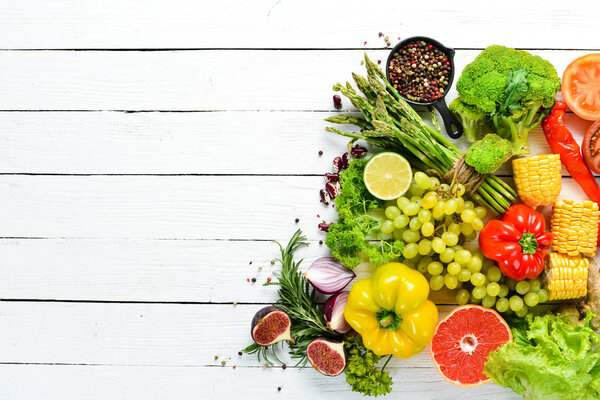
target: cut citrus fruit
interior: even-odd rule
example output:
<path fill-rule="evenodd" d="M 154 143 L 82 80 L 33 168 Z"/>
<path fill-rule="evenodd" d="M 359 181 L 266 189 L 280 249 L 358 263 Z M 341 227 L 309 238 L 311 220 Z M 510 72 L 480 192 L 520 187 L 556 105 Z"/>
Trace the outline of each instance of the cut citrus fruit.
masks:
<path fill-rule="evenodd" d="M 383 152 L 372 157 L 367 164 L 364 171 L 364 182 L 367 189 L 372 195 L 381 200 L 393 200 L 403 195 L 408 189 L 412 180 L 412 172 L 409 162 L 399 154 L 390 152 Z"/>
<path fill-rule="evenodd" d="M 594 121 L 600 119 L 600 53 L 595 53 L 580 57 L 575 60 L 565 69 L 562 80 L 561 91 L 565 101 L 571 110 L 584 119 Z"/>
<path fill-rule="evenodd" d="M 454 310 L 439 323 L 435 331 L 433 339 L 430 345 L 430 352 L 435 366 L 444 379 L 451 383 L 464 387 L 474 387 L 490 382 L 489 378 L 483 373 L 488 354 L 508 342 L 512 342 L 512 336 L 509 326 L 496 311 L 484 307 L 473 305 L 465 305 L 458 307 Z"/>

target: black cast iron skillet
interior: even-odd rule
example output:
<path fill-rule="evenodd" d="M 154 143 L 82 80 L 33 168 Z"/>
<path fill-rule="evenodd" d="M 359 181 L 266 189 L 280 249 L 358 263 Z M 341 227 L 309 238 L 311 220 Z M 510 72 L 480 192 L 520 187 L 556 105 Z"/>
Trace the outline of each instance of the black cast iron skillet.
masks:
<path fill-rule="evenodd" d="M 410 104 L 416 106 L 434 106 L 441 116 L 448 136 L 454 139 L 461 137 L 463 133 L 463 129 L 461 125 L 450 112 L 445 101 L 445 97 L 449 91 L 447 89 L 442 97 L 432 102 L 418 102 L 410 100 L 403 96 L 403 99 Z M 453 80 L 455 71 L 453 58 L 455 53 L 454 49 L 448 48 L 444 46 L 440 43 L 430 38 L 422 36 L 416 36 L 402 40 L 393 48 L 388 57 L 386 64 L 386 78 L 390 81 L 389 70 L 389 66 L 393 55 L 402 47 L 410 42 L 417 41 L 423 41 L 432 45 L 440 49 L 446 56 L 450 64 L 450 74 L 448 80 L 448 89 L 451 87 Z"/>

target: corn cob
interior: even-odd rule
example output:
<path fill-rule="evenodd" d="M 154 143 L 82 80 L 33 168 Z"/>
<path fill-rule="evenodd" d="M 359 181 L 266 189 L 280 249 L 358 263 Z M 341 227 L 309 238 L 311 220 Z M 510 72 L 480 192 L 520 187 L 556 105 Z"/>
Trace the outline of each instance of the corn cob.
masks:
<path fill-rule="evenodd" d="M 559 154 L 541 154 L 530 157 L 515 158 L 512 162 L 514 173 L 514 178 L 518 193 L 524 203 L 530 207 L 535 208 L 539 206 L 550 206 L 557 200 L 561 190 L 561 163 Z"/>
<path fill-rule="evenodd" d="M 549 300 L 557 300 L 572 299 L 582 297 L 587 294 L 587 282 L 589 267 L 589 260 L 579 255 L 574 257 L 559 253 L 553 252 L 549 254 L 549 264 L 546 271 L 546 281 L 549 294 Z"/>
<path fill-rule="evenodd" d="M 580 253 L 593 258 L 597 247 L 598 227 L 598 221 L 600 213 L 597 203 L 590 201 L 576 202 L 572 200 L 566 199 L 555 203 L 551 220 L 551 230 L 554 235 L 552 249 L 557 252 L 566 254 L 570 256 L 575 256 Z"/>

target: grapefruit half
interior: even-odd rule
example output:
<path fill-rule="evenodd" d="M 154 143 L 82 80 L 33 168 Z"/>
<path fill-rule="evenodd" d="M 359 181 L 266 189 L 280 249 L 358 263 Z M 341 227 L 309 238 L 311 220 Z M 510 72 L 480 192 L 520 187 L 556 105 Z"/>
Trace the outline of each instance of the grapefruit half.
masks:
<path fill-rule="evenodd" d="M 497 312 L 491 309 L 475 305 L 464 305 L 456 308 L 437 325 L 430 347 L 430 352 L 436 368 L 443 378 L 449 382 L 464 387 L 475 387 L 491 381 L 483 372 L 485 362 L 490 351 L 494 351 L 507 342 L 512 342 L 512 336 L 509 326 Z"/>

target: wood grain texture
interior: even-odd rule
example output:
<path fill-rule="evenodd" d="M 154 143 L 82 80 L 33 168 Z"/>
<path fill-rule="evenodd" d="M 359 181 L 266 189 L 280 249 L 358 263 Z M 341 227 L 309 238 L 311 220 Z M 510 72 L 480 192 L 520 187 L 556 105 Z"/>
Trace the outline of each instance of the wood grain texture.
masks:
<path fill-rule="evenodd" d="M 365 399 L 360 394 L 351 392 L 343 377 L 323 377 L 309 367 L 303 370 L 291 369 L 284 370 L 278 369 L 215 367 L 196 367 L 142 366 L 126 367 L 120 366 L 0 365 L 0 389 L 7 400 L 57 399 L 64 400 L 143 400 L 152 399 L 161 400 L 236 399 L 288 399 L 297 400 L 309 398 L 345 399 L 354 400 Z M 394 381 L 394 392 L 389 397 L 424 400 L 457 400 L 467 398 L 494 400 L 516 400 L 521 398 L 509 390 L 490 384 L 475 388 L 465 389 L 441 381 L 432 368 L 405 368 L 388 366 Z"/>
<path fill-rule="evenodd" d="M 24 113 L 0 112 L 0 145 L 3 151 L 0 157 L 0 173 L 111 174 L 321 174 L 331 171 L 331 160 L 344 152 L 347 139 L 324 131 L 326 124 L 323 119 L 336 113 L 324 112 L 273 112 L 250 111 L 244 112 L 179 113 L 62 112 L 30 112 Z M 529 139 L 531 154 L 550 151 L 540 127 L 530 132 Z M 579 143 L 590 123 L 568 113 L 566 122 Z M 497 173 L 512 174 L 509 162 Z M 464 150 L 467 146 L 462 138 L 458 143 Z M 323 156 L 317 155 L 320 150 L 324 152 Z"/>
<path fill-rule="evenodd" d="M 4 52 L 0 60 L 0 69 L 5 72 L 0 76 L 0 110 L 238 110 L 332 110 L 332 87 L 334 83 L 351 79 L 351 72 L 364 73 L 364 67 L 360 65 L 363 50 L 319 51 L 195 51 L 135 52 L 24 51 Z M 575 58 L 587 53 L 583 51 L 546 51 L 536 50 L 531 53 L 540 55 L 552 62 L 559 73 Z M 479 51 L 457 51 L 455 60 L 457 76 L 467 63 L 475 58 Z M 367 53 L 374 59 L 386 59 L 389 50 L 374 50 Z M 448 96 L 455 96 L 453 88 Z"/>
<path fill-rule="evenodd" d="M 484 47 L 493 43 L 532 48 L 598 48 L 599 29 L 592 11 L 597 5 L 593 0 L 578 1 L 575 7 L 570 3 L 510 0 L 499 3 L 483 3 L 471 0 L 455 3 L 438 0 L 423 2 L 390 2 L 373 4 L 366 2 L 316 2 L 263 0 L 248 2 L 230 0 L 214 2 L 187 0 L 130 0 L 118 2 L 87 0 L 74 3 L 67 0 L 53 1 L 36 0 L 24 2 L 7 0 L 0 5 L 0 47 L 5 48 L 298 48 L 341 48 L 384 47 L 384 41 L 376 35 L 383 31 L 394 43 L 398 36 L 428 35 L 454 47 Z"/>

